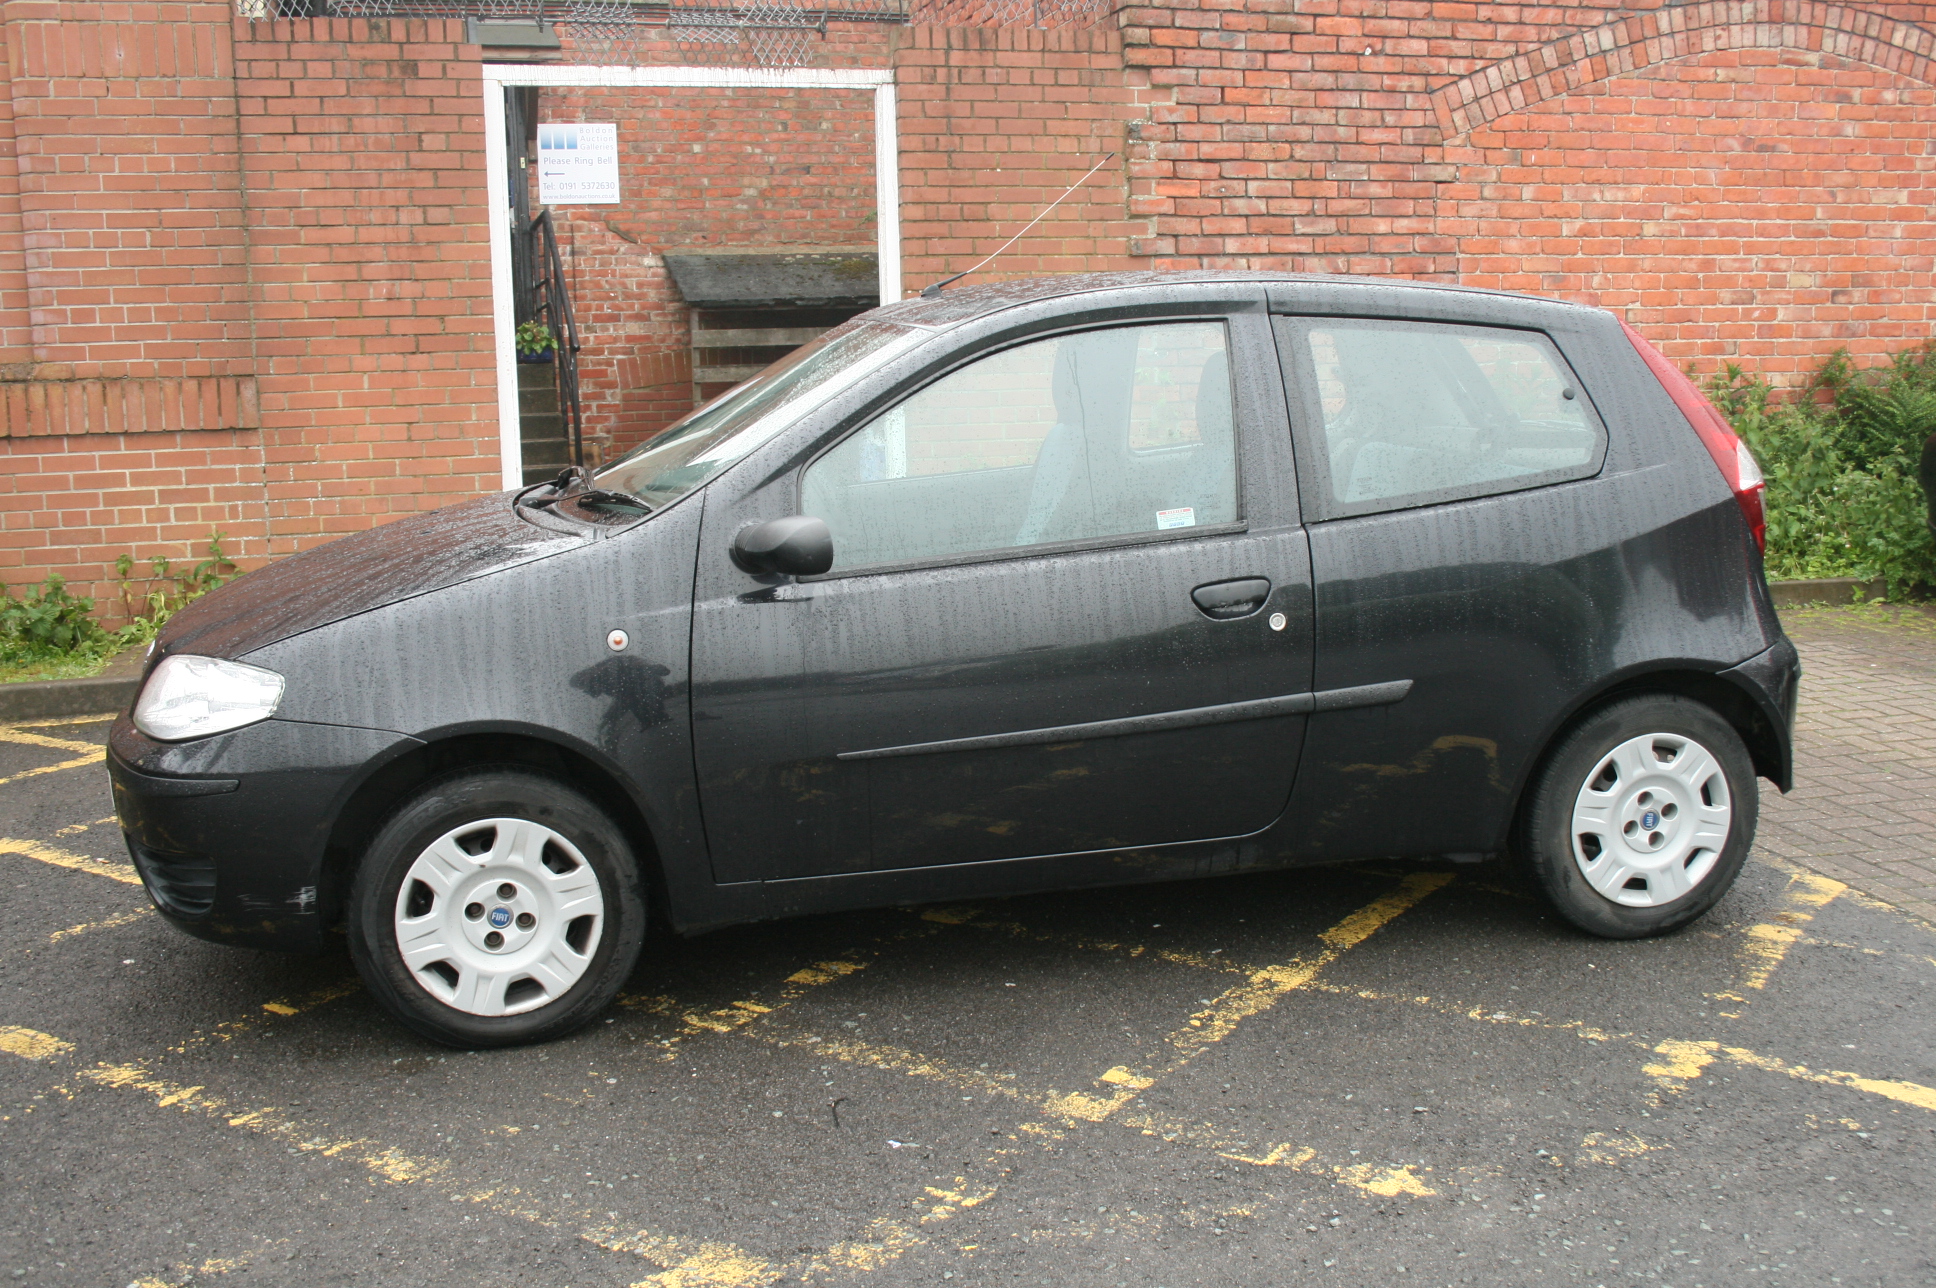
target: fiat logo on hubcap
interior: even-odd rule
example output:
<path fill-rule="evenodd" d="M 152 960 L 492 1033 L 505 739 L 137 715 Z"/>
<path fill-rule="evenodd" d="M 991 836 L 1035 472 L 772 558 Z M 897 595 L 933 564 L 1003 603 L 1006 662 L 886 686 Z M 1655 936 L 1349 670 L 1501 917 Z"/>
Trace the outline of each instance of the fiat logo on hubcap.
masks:
<path fill-rule="evenodd" d="M 1651 830 L 1658 826 L 1660 815 L 1651 809 L 1642 814 L 1640 821 L 1643 828 Z M 496 914 L 493 914 L 494 924 L 503 924 L 495 920 Z"/>
<path fill-rule="evenodd" d="M 491 910 L 488 917 L 489 922 L 494 928 L 502 929 L 508 926 L 512 919 L 512 913 L 508 908 L 498 907 Z"/>

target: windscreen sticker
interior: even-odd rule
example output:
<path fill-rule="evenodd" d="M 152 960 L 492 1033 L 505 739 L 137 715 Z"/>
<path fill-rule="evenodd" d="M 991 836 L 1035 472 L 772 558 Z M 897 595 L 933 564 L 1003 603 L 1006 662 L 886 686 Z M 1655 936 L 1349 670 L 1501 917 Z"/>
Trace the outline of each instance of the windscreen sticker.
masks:
<path fill-rule="evenodd" d="M 1193 506 L 1156 511 L 1156 525 L 1158 530 L 1164 530 L 1194 526 L 1196 521 Z"/>

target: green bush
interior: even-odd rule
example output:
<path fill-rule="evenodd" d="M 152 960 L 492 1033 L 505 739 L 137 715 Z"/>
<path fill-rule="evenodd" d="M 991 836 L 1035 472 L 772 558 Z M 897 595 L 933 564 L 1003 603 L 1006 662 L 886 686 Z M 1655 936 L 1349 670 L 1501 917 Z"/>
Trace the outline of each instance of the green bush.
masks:
<path fill-rule="evenodd" d="M 1894 356 L 1886 366 L 1858 371 L 1844 350 L 1830 356 L 1793 402 L 1775 402 L 1770 385 L 1732 363 L 1707 383 L 1710 395 L 1754 453 L 1767 478 L 1768 539 L 1767 568 L 1771 579 L 1846 577 L 1885 580 L 1890 598 L 1899 598 L 1911 586 L 1936 584 L 1936 544 L 1928 525 L 1928 507 L 1916 473 L 1923 444 L 1936 429 L 1936 341 Z"/>
<path fill-rule="evenodd" d="M 0 640 L 32 650 L 67 652 L 102 642 L 108 634 L 93 618 L 94 599 L 75 596 L 66 590 L 63 577 L 51 572 L 41 586 L 16 600 L 4 588 L 0 588 Z"/>
<path fill-rule="evenodd" d="M 47 580 L 18 599 L 0 586 L 0 679 L 48 678 L 91 673 L 116 653 L 149 642 L 171 615 L 188 602 L 233 578 L 235 566 L 221 551 L 222 532 L 212 532 L 207 557 L 180 574 L 164 556 L 150 559 L 154 580 L 163 584 L 138 598 L 129 577 L 136 560 L 126 553 L 116 560 L 121 599 L 131 622 L 115 631 L 104 629 L 94 617 L 95 599 L 71 594 L 59 574 L 50 574 Z"/>

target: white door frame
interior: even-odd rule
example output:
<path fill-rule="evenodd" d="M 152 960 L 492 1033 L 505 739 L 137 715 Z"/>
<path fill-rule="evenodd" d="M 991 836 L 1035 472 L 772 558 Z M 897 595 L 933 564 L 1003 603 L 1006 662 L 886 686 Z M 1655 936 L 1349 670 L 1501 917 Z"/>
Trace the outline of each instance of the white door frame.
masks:
<path fill-rule="evenodd" d="M 595 86 L 673 88 L 796 89 L 822 88 L 871 91 L 874 97 L 876 209 L 879 299 L 884 305 L 902 296 L 896 93 L 891 69 L 757 69 L 753 68 L 524 65 L 486 63 L 482 69 L 488 205 L 502 487 L 522 487 L 521 446 L 514 333 L 514 311 L 503 88 L 513 86 Z"/>

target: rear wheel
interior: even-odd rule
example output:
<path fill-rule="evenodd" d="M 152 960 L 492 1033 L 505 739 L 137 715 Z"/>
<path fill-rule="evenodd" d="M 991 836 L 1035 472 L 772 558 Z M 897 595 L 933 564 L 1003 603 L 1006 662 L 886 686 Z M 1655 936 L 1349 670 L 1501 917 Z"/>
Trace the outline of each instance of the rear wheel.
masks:
<path fill-rule="evenodd" d="M 1636 938 L 1670 932 L 1706 913 L 1732 886 L 1753 840 L 1758 816 L 1758 791 L 1750 758 L 1736 731 L 1709 708 L 1685 697 L 1654 695 L 1620 700 L 1589 715 L 1559 742 L 1529 794 L 1519 834 L 1519 850 L 1558 913 L 1578 928 L 1607 938 Z"/>
<path fill-rule="evenodd" d="M 552 1039 L 585 1025 L 611 1001 L 636 962 L 643 939 L 645 912 L 637 866 L 621 831 L 592 802 L 560 782 L 515 768 L 469 772 L 434 783 L 403 807 L 378 834 L 357 874 L 350 895 L 350 945 L 360 974 L 381 1003 L 407 1025 L 432 1040 L 463 1047 L 503 1046 Z"/>

